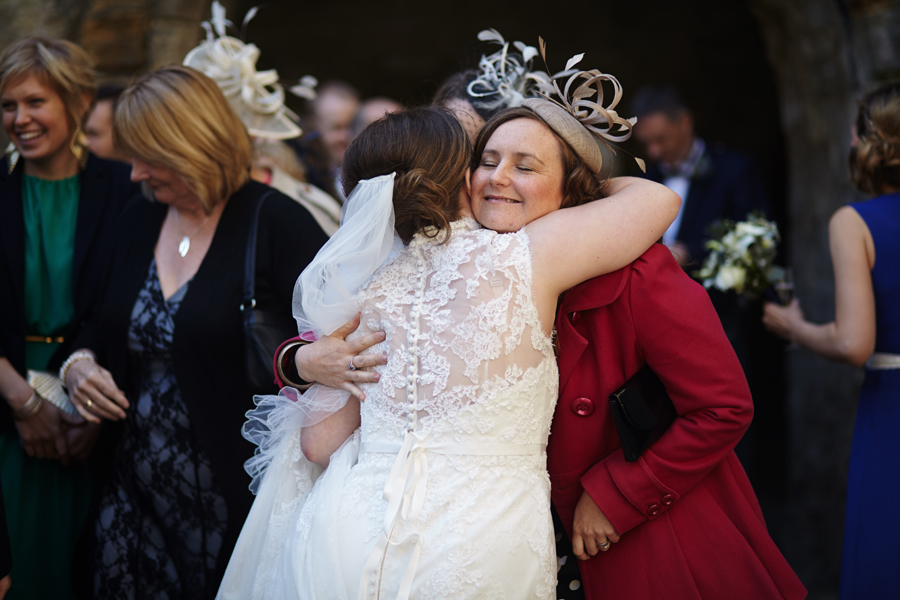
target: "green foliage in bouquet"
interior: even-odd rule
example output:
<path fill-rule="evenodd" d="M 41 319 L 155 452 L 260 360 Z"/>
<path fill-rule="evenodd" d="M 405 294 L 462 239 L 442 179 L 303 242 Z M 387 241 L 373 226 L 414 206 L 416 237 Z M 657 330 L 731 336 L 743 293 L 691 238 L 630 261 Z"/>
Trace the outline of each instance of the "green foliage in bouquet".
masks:
<path fill-rule="evenodd" d="M 724 292 L 732 291 L 755 300 L 766 288 L 785 277 L 782 268 L 774 264 L 780 236 L 776 222 L 765 220 L 759 213 L 749 213 L 746 221 L 735 222 L 731 220 L 718 221 L 709 228 L 710 238 L 705 245 L 710 251 L 701 269 L 693 274 L 707 289 L 714 288 Z"/>

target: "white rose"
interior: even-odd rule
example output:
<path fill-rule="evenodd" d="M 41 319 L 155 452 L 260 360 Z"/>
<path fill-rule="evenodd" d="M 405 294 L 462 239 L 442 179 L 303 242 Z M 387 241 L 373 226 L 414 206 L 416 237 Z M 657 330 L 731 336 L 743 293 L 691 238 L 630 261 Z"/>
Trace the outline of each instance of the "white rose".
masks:
<path fill-rule="evenodd" d="M 746 279 L 746 273 L 743 268 L 730 265 L 720 267 L 716 277 L 715 282 L 716 288 L 722 291 L 727 291 L 733 289 L 739 291 L 742 289 Z"/>
<path fill-rule="evenodd" d="M 765 235 L 767 231 L 765 227 L 752 224 L 748 222 L 738 222 L 735 229 L 738 236 L 742 236 L 749 235 L 757 237 Z"/>

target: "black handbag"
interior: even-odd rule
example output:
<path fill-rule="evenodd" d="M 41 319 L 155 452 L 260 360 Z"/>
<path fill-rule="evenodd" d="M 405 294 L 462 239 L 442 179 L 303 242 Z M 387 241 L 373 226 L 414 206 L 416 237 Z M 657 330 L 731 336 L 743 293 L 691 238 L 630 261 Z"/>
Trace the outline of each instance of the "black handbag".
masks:
<path fill-rule="evenodd" d="M 619 389 L 609 396 L 609 400 L 614 420 L 626 461 L 633 462 L 665 432 L 676 417 L 676 410 L 663 384 L 649 366 L 645 365 Z"/>
<path fill-rule="evenodd" d="M 281 343 L 297 335 L 297 324 L 291 316 L 278 314 L 258 308 L 255 296 L 255 287 L 257 235 L 259 216 L 262 205 L 272 190 L 258 199 L 251 219 L 245 257 L 242 302 L 240 306 L 245 337 L 246 371 L 248 388 L 255 393 L 277 392 L 273 368 L 274 356 Z"/>

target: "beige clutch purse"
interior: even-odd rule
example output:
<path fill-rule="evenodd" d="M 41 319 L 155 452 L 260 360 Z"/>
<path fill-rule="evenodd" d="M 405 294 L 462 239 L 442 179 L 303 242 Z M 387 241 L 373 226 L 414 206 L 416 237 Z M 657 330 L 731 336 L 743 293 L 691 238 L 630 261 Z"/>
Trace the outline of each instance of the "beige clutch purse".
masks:
<path fill-rule="evenodd" d="M 28 370 L 27 375 L 28 384 L 42 397 L 54 405 L 61 410 L 72 415 L 78 415 L 77 411 L 65 391 L 59 378 L 49 373 L 31 370 Z"/>

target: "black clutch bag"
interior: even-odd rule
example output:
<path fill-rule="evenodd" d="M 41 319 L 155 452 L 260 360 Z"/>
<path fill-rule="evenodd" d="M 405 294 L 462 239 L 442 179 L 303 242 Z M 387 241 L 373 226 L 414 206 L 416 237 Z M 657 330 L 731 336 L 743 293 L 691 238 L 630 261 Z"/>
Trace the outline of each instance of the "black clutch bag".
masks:
<path fill-rule="evenodd" d="M 649 366 L 644 366 L 619 389 L 609 396 L 609 400 L 614 420 L 626 461 L 633 462 L 666 431 L 676 417 L 676 410 L 663 384 Z"/>

